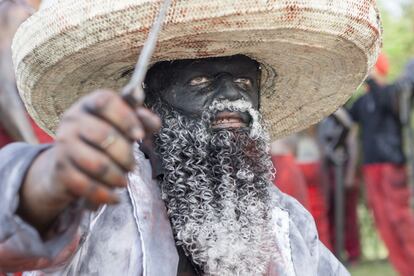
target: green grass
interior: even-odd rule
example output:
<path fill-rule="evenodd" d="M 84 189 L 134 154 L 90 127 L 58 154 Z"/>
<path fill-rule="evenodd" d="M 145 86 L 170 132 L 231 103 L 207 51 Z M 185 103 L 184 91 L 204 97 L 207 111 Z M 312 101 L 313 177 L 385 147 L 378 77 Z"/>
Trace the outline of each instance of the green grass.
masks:
<path fill-rule="evenodd" d="M 358 215 L 359 221 L 362 252 L 362 257 L 363 261 L 357 265 L 350 266 L 348 268 L 352 276 L 396 276 L 398 275 L 386 259 L 387 259 L 388 253 L 386 248 L 378 235 L 371 212 L 367 208 L 363 201 L 358 206 Z"/>
<path fill-rule="evenodd" d="M 388 254 L 387 250 L 382 241 L 378 235 L 377 230 L 375 226 L 371 212 L 367 209 L 366 204 L 358 204 L 358 213 L 360 233 L 361 245 L 362 250 L 363 260 L 370 261 L 383 260 L 387 258 Z"/>
<path fill-rule="evenodd" d="M 352 276 L 397 276 L 396 272 L 393 269 L 386 261 L 377 261 L 375 262 L 370 262 L 362 263 L 358 265 L 350 267 L 349 270 Z"/>

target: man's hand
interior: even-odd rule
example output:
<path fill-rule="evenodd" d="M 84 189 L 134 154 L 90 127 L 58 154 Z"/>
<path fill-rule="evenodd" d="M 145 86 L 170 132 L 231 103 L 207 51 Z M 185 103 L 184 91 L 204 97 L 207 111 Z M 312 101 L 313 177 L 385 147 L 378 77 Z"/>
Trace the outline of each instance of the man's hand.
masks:
<path fill-rule="evenodd" d="M 97 91 L 81 99 L 70 108 L 63 116 L 56 134 L 56 143 L 51 149 L 43 153 L 34 161 L 21 191 L 22 197 L 19 210 L 22 216 L 40 230 L 45 229 L 56 216 L 73 201 L 82 198 L 94 209 L 103 204 L 113 204 L 118 202 L 118 198 L 114 192 L 114 188 L 121 188 L 127 186 L 126 173 L 134 167 L 133 146 L 134 141 L 143 139 L 147 135 L 151 134 L 159 129 L 161 123 L 159 118 L 147 109 L 139 108 L 134 111 L 116 93 L 109 91 Z"/>

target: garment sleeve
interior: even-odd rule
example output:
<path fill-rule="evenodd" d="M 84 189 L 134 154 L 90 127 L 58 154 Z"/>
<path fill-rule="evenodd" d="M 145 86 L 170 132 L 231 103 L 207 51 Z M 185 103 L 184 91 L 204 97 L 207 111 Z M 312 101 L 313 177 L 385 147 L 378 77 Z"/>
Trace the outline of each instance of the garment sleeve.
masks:
<path fill-rule="evenodd" d="M 36 229 L 26 222 L 16 214 L 19 202 L 19 191 L 28 170 L 35 159 L 39 154 L 48 149 L 51 145 L 34 146 L 23 143 L 14 143 L 0 150 L 0 272 L 12 272 L 33 270 L 48 267 L 55 263 L 57 257 L 69 247 L 73 245 L 75 238 L 81 215 L 76 207 L 69 208 L 59 216 L 47 234 L 48 239 L 42 239 Z"/>

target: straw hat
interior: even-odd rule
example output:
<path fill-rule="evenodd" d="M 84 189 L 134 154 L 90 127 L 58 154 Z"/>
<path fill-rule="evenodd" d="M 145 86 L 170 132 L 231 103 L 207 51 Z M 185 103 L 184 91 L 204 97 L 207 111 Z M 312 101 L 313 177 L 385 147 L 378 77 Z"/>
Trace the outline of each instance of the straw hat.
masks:
<path fill-rule="evenodd" d="M 353 0 L 174 0 L 163 27 L 152 61 L 209 57 L 245 54 L 262 63 L 261 110 L 273 139 L 304 128 L 333 112 L 346 101 L 360 84 L 376 60 L 381 42 L 381 33 L 379 17 L 373 1 Z M 75 100 L 97 88 L 110 88 L 118 90 L 127 82 L 138 55 L 161 4 L 161 0 L 56 0 L 47 5 L 23 24 L 16 34 L 13 45 L 13 55 L 18 86 L 22 97 L 31 115 L 48 133 L 53 134 L 63 113 Z"/>

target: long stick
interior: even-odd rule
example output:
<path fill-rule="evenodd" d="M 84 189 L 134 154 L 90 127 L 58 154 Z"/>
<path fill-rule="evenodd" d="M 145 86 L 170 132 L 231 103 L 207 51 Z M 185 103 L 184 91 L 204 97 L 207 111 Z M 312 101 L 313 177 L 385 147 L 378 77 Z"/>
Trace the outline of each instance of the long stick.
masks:
<path fill-rule="evenodd" d="M 129 82 L 122 90 L 122 96 L 125 101 L 132 107 L 136 107 L 142 105 L 145 99 L 145 94 L 143 90 L 142 84 L 145 78 L 150 60 L 154 52 L 160 30 L 172 1 L 173 0 L 165 0 L 162 5 L 158 16 L 151 29 L 146 42 L 145 43 L 138 60 L 133 74 Z"/>

